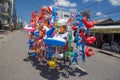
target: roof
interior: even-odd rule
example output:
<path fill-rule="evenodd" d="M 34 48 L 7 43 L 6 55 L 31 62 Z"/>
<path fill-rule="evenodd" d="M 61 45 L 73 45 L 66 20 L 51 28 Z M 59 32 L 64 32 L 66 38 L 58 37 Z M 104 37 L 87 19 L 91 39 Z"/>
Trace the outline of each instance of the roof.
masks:
<path fill-rule="evenodd" d="M 112 22 L 114 21 L 110 18 L 105 18 L 103 19 L 102 19 L 94 21 L 95 25 L 98 25 L 106 23 Z"/>
<path fill-rule="evenodd" d="M 103 29 L 108 28 L 106 29 L 115 28 L 120 28 L 120 25 L 111 25 L 107 26 L 94 26 L 93 30 L 94 29 Z"/>
<path fill-rule="evenodd" d="M 105 26 L 114 25 L 112 26 L 116 25 L 120 25 L 120 20 L 114 21 L 110 18 L 107 18 L 103 19 L 94 21 L 95 25 L 98 26 Z"/>

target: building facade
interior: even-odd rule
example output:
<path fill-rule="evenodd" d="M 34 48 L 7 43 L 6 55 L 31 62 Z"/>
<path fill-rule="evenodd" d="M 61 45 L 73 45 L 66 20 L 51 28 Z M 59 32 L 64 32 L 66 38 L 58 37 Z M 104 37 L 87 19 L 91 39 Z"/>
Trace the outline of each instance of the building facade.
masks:
<path fill-rule="evenodd" d="M 0 19 L 2 23 L 2 27 L 0 27 L 2 29 L 7 29 L 11 30 L 12 29 L 11 25 L 13 22 L 13 16 L 15 9 L 14 11 L 15 5 L 15 0 L 1 0 L 0 3 Z"/>
<path fill-rule="evenodd" d="M 94 46 L 98 48 L 99 48 L 115 52 L 120 53 L 120 39 L 119 41 L 120 37 L 120 21 L 112 21 L 111 19 L 107 19 L 103 21 L 101 19 L 99 23 L 98 22 L 92 30 L 91 28 L 92 35 L 94 35 L 95 36 L 97 40 L 96 41 L 93 45 Z"/>

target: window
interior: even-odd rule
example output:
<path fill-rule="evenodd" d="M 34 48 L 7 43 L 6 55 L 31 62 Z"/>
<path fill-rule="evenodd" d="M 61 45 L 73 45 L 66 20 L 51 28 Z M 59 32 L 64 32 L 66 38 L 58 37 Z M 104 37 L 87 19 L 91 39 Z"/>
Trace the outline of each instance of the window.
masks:
<path fill-rule="evenodd" d="M 64 15 L 64 17 L 69 17 L 69 15 Z"/>

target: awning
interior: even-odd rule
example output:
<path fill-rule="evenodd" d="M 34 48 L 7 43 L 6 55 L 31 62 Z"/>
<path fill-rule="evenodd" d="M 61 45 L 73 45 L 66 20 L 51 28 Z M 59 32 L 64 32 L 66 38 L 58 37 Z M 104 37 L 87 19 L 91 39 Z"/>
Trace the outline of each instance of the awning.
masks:
<path fill-rule="evenodd" d="M 120 25 L 114 25 L 116 26 L 112 25 L 114 26 L 110 25 L 112 26 L 95 26 L 95 27 L 91 29 L 90 28 L 91 32 L 100 33 L 120 33 Z"/>
<path fill-rule="evenodd" d="M 104 29 L 91 29 L 91 32 L 100 33 L 120 33 L 120 28 L 108 28 Z"/>
<path fill-rule="evenodd" d="M 2 13 L 2 15 L 9 17 L 10 17 L 8 13 Z"/>

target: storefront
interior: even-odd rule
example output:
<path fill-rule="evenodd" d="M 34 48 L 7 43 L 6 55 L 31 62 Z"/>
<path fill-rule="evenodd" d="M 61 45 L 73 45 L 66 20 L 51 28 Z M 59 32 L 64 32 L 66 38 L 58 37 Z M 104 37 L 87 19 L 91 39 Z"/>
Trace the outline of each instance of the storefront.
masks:
<path fill-rule="evenodd" d="M 92 45 L 98 48 L 102 48 L 103 49 L 112 51 L 117 52 L 119 53 L 120 51 L 120 39 L 119 41 L 120 37 L 120 25 L 108 25 L 110 26 L 106 25 L 108 26 L 95 26 L 95 28 L 91 29 L 91 32 L 96 38 L 97 39 L 94 45 Z"/>

